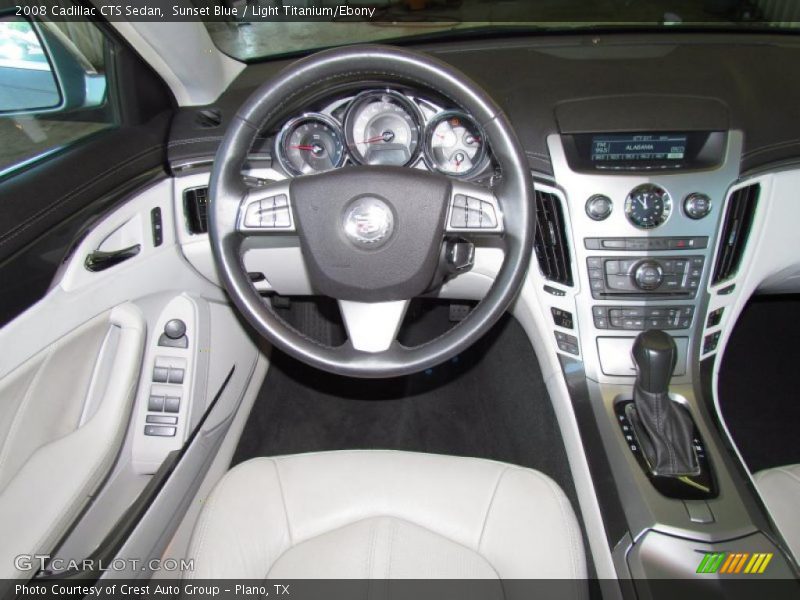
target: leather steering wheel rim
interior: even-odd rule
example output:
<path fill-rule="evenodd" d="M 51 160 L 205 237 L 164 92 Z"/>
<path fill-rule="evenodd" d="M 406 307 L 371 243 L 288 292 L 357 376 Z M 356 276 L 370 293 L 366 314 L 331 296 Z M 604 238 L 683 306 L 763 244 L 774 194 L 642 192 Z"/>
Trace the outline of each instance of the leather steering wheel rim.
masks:
<path fill-rule="evenodd" d="M 458 70 L 427 55 L 387 46 L 363 45 L 323 51 L 294 62 L 256 90 L 232 119 L 216 155 L 210 182 L 209 231 L 211 246 L 222 283 L 234 303 L 254 329 L 275 346 L 303 362 L 326 371 L 348 376 L 372 378 L 400 376 L 424 370 L 448 359 L 470 346 L 491 328 L 515 298 L 525 279 L 532 251 L 535 216 L 532 181 L 524 152 L 505 114 L 479 86 Z M 468 317 L 442 335 L 420 346 L 406 347 L 395 342 L 385 351 L 374 353 L 355 349 L 351 346 L 329 347 L 307 337 L 284 322 L 254 288 L 242 260 L 242 235 L 237 229 L 240 207 L 248 192 L 242 173 L 248 153 L 258 133 L 278 118 L 292 105 L 332 87 L 366 79 L 430 89 L 446 97 L 475 118 L 482 127 L 503 175 L 493 189 L 504 218 L 503 238 L 505 259 L 490 289 Z"/>

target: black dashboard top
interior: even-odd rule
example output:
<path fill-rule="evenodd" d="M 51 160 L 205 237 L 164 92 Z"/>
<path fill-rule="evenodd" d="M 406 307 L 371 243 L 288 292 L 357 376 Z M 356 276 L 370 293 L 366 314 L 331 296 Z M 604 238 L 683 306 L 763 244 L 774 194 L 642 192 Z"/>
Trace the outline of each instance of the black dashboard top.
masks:
<path fill-rule="evenodd" d="M 451 43 L 417 47 L 457 67 L 481 84 L 507 112 L 525 149 L 532 169 L 547 175 L 553 174 L 546 141 L 548 134 L 561 133 L 742 130 L 745 136 L 742 171 L 800 158 L 800 78 L 792 65 L 800 64 L 800 41 L 789 35 L 660 33 L 538 37 Z M 182 108 L 174 118 L 169 145 L 169 161 L 174 167 L 212 158 L 229 117 L 255 88 L 285 65 L 287 60 L 249 65 L 214 105 Z M 219 109 L 221 124 L 209 126 L 208 119 L 198 118 L 199 109 Z M 254 153 L 272 155 L 273 141 L 267 135 L 255 144 Z"/>

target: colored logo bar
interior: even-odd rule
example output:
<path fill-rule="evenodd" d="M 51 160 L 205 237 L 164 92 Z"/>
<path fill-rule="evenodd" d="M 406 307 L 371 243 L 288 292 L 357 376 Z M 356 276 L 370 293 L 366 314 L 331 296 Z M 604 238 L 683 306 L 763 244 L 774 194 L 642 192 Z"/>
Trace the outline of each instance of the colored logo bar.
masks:
<path fill-rule="evenodd" d="M 719 553 L 705 553 L 697 568 L 696 573 L 705 574 L 763 574 L 773 557 L 773 553 L 753 553 L 721 552 Z"/>

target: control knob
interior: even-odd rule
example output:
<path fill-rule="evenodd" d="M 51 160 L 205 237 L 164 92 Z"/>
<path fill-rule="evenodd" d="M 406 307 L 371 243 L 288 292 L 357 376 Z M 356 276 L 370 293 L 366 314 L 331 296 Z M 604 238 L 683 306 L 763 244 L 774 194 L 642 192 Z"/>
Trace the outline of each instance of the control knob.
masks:
<path fill-rule="evenodd" d="M 171 319 L 165 324 L 164 333 L 167 337 L 173 340 L 181 339 L 186 334 L 186 325 L 181 319 Z"/>
<path fill-rule="evenodd" d="M 585 208 L 587 214 L 592 220 L 601 221 L 609 217 L 613 208 L 613 204 L 610 198 L 601 194 L 595 194 L 587 200 Z"/>
<path fill-rule="evenodd" d="M 691 193 L 684 199 L 684 211 L 687 216 L 695 220 L 704 218 L 711 212 L 711 198 L 705 194 L 699 193 Z"/>
<path fill-rule="evenodd" d="M 657 289 L 663 283 L 663 270 L 661 265 L 657 262 L 649 260 L 643 261 L 636 266 L 633 273 L 634 283 L 640 290 L 648 291 Z"/>

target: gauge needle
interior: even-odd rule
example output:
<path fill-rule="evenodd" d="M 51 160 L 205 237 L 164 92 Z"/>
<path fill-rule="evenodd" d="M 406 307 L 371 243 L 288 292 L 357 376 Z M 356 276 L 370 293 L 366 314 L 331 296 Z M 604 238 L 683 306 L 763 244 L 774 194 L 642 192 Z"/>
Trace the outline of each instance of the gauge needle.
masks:
<path fill-rule="evenodd" d="M 388 143 L 393 140 L 395 135 L 393 131 L 388 130 L 376 136 L 366 139 L 361 143 L 368 144 L 383 141 Z"/>
<path fill-rule="evenodd" d="M 317 144 L 310 145 L 295 145 L 290 148 L 297 149 L 303 151 L 309 151 L 313 154 L 318 157 L 322 155 L 325 150 L 324 146 Z"/>

